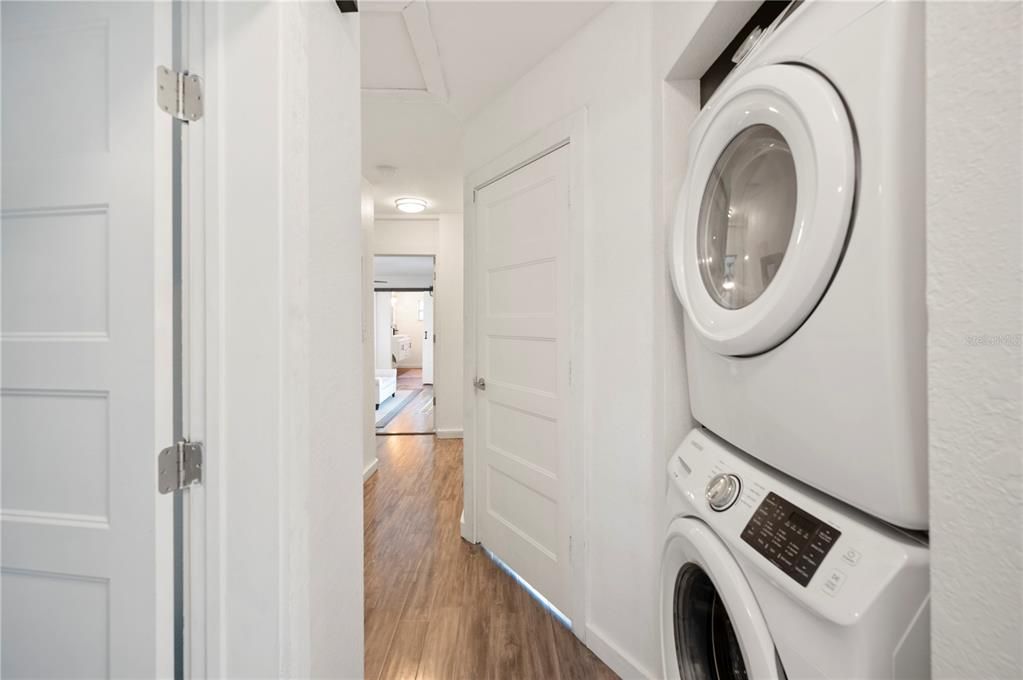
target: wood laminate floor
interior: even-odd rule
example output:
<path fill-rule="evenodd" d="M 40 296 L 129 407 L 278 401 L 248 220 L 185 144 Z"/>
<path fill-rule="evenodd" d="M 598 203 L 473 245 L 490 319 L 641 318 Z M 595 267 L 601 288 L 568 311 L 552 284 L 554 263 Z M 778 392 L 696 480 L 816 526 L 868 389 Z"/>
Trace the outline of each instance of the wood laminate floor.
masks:
<path fill-rule="evenodd" d="M 433 433 L 435 427 L 434 420 L 433 385 L 423 385 L 421 369 L 398 368 L 397 389 L 402 390 L 421 390 L 409 402 L 402 407 L 401 411 L 390 420 L 385 427 L 377 429 L 377 435 L 384 434 L 388 435 L 399 434 Z"/>
<path fill-rule="evenodd" d="M 462 504 L 462 440 L 438 440 L 433 436 L 378 437 L 378 471 L 365 483 L 365 677 L 369 680 L 389 679 L 426 680 L 492 679 L 525 680 L 600 680 L 618 677 L 480 549 L 462 540 L 458 531 Z"/>

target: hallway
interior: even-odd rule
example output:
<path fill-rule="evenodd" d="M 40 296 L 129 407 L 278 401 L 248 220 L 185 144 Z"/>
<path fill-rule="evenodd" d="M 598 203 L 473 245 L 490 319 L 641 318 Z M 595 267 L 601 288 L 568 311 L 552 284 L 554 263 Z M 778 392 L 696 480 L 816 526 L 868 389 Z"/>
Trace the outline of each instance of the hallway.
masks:
<path fill-rule="evenodd" d="M 374 680 L 388 678 L 439 678 L 590 679 L 617 677 L 477 546 L 471 546 L 458 535 L 462 500 L 462 440 L 438 440 L 432 436 L 378 437 L 379 470 L 365 483 L 365 678 Z"/>

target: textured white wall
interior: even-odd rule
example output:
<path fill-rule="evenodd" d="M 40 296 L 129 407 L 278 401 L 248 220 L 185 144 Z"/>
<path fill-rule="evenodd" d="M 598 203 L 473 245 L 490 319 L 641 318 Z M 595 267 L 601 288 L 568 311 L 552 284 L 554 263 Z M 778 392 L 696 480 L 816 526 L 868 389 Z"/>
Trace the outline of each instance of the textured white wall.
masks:
<path fill-rule="evenodd" d="M 1021 169 L 1023 110 L 1021 84 L 1021 5 L 1017 3 L 934 3 L 927 6 L 928 305 L 929 323 L 928 355 L 932 573 L 932 670 L 935 678 L 1019 678 L 1023 667 L 1023 403 L 1021 396 L 1021 311 L 1023 307 L 1021 261 L 1023 175 Z"/>

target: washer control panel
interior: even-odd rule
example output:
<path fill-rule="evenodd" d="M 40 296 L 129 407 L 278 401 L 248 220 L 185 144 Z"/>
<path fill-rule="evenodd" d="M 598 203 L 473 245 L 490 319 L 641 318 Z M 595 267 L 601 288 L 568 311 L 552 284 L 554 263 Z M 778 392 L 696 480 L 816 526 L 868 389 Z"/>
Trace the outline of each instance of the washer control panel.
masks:
<path fill-rule="evenodd" d="M 806 587 L 821 564 L 842 533 L 773 492 L 768 493 L 742 531 L 741 539 L 800 585 Z"/>

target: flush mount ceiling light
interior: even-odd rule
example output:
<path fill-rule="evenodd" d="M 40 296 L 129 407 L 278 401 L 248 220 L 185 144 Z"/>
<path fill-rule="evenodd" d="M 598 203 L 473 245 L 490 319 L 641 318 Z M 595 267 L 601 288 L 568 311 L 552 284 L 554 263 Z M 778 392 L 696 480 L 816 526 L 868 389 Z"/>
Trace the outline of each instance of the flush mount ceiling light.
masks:
<path fill-rule="evenodd" d="M 399 211 L 407 213 L 418 213 L 424 211 L 428 205 L 426 200 L 420 198 L 410 197 L 396 198 L 395 205 Z"/>

